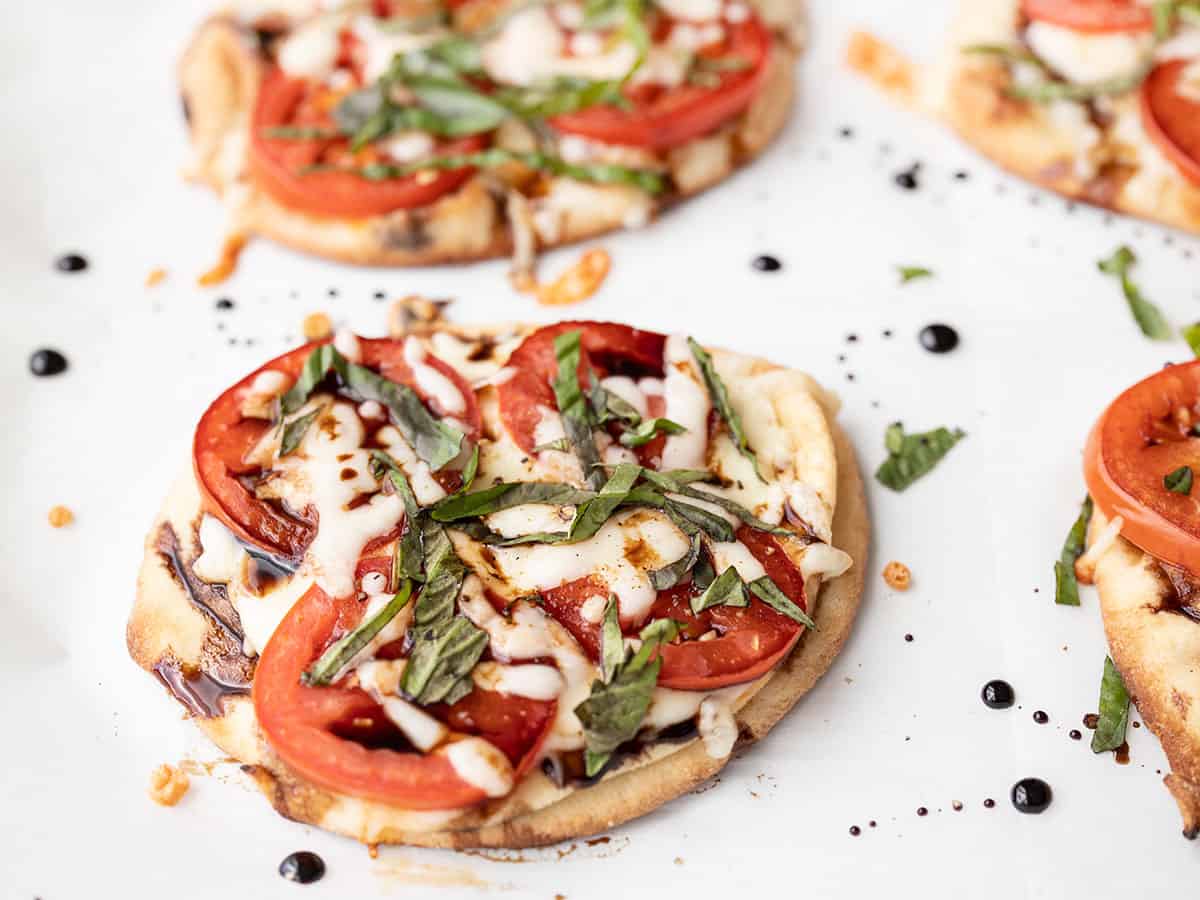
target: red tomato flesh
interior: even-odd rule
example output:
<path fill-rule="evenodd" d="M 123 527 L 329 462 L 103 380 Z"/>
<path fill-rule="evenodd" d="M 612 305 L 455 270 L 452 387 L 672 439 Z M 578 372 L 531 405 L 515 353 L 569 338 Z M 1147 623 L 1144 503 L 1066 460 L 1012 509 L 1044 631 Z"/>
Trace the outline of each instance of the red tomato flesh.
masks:
<path fill-rule="evenodd" d="M 1186 178 L 1194 184 L 1200 186 L 1200 102 L 1179 92 L 1184 71 L 1196 60 L 1177 59 L 1160 64 L 1151 71 L 1141 86 L 1140 102 L 1143 125 L 1158 147 Z"/>
<path fill-rule="evenodd" d="M 1028 18 L 1082 32 L 1097 33 L 1132 31 L 1146 31 L 1153 28 L 1153 15 L 1151 7 L 1136 0 L 1021 0 L 1021 10 Z"/>

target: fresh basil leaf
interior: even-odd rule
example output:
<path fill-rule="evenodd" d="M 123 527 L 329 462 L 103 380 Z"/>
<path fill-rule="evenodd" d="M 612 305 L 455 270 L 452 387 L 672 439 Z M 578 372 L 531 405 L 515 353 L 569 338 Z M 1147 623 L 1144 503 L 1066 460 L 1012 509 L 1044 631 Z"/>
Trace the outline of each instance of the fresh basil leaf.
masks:
<path fill-rule="evenodd" d="M 714 480 L 714 473 L 704 470 L 678 469 L 661 471 L 650 469 L 643 469 L 643 476 L 648 481 L 664 491 L 672 493 L 683 493 L 689 485 L 698 482 L 710 482 Z"/>
<path fill-rule="evenodd" d="M 1128 246 L 1122 245 L 1109 257 L 1098 262 L 1098 267 L 1100 271 L 1118 278 L 1132 315 L 1144 335 L 1155 340 L 1168 340 L 1174 337 L 1173 330 L 1158 307 L 1143 297 L 1138 287 L 1130 278 L 1130 269 L 1137 261 L 1136 255 Z"/>
<path fill-rule="evenodd" d="M 661 568 L 650 571 L 648 576 L 654 588 L 659 591 L 670 589 L 679 583 L 695 566 L 700 556 L 702 542 L 698 532 L 691 536 L 688 550 L 681 557 Z"/>
<path fill-rule="evenodd" d="M 397 463 L 385 451 L 375 450 L 371 453 L 372 473 L 381 480 L 386 477 L 402 500 L 405 510 L 405 522 L 394 551 L 392 580 L 395 585 L 403 579 L 425 581 L 424 571 L 423 528 L 420 521 L 421 509 L 407 478 Z"/>
<path fill-rule="evenodd" d="M 493 147 L 480 152 L 439 156 L 404 165 L 371 164 L 360 168 L 336 166 L 316 165 L 308 167 L 301 172 L 339 171 L 358 176 L 370 181 L 378 181 L 408 177 L 421 171 L 472 168 L 491 169 L 517 162 L 531 169 L 588 183 L 629 185 L 651 194 L 661 194 L 667 187 L 664 177 L 658 172 L 605 163 L 570 163 L 561 158 L 539 151 L 517 152 L 498 147 Z"/>
<path fill-rule="evenodd" d="M 1094 753 L 1116 750 L 1124 744 L 1129 716 L 1130 698 L 1120 674 L 1110 657 L 1106 657 L 1103 672 L 1099 698 L 1098 719 L 1091 743 L 1091 748 Z"/>
<path fill-rule="evenodd" d="M 716 505 L 756 530 L 779 535 L 792 535 L 792 531 L 781 526 L 775 526 L 760 519 L 736 502 L 717 494 L 691 487 L 689 481 L 699 481 L 711 477 L 711 473 L 697 472 L 684 469 L 685 478 L 679 477 L 679 472 L 658 472 L 645 468 L 642 474 L 646 480 L 664 492 L 675 494 Z"/>
<path fill-rule="evenodd" d="M 1174 25 L 1176 0 L 1157 0 L 1152 7 L 1155 40 L 1161 42 L 1168 37 Z"/>
<path fill-rule="evenodd" d="M 693 584 L 701 591 L 707 590 L 707 589 L 715 579 L 716 575 L 712 565 L 707 556 L 701 555 L 693 570 L 692 577 Z"/>
<path fill-rule="evenodd" d="M 422 106 L 449 124 L 453 134 L 462 135 L 475 134 L 493 130 L 509 117 L 509 110 L 487 95 L 466 84 L 434 79 L 415 79 L 406 85 L 416 97 Z"/>
<path fill-rule="evenodd" d="M 631 426 L 637 426 L 642 420 L 641 415 L 633 405 L 602 385 L 598 379 L 593 379 L 593 385 L 589 393 L 589 399 L 594 417 L 595 424 L 602 425 L 614 420 L 624 422 Z"/>
<path fill-rule="evenodd" d="M 265 139 L 305 141 L 336 139 L 341 136 L 341 131 L 322 127 L 304 126 L 274 126 L 261 129 L 259 133 Z"/>
<path fill-rule="evenodd" d="M 733 407 L 729 397 L 727 387 L 717 372 L 711 356 L 698 342 L 689 336 L 688 345 L 700 369 L 712 401 L 713 405 L 727 425 L 734 443 L 740 454 L 751 462 L 759 479 L 765 482 L 756 454 L 751 449 L 739 415 Z"/>
<path fill-rule="evenodd" d="M 604 614 L 601 635 L 601 679 L 606 684 L 611 682 L 620 665 L 624 663 L 626 656 L 626 648 L 619 621 L 618 601 L 615 595 L 610 595 Z"/>
<path fill-rule="evenodd" d="M 570 452 L 570 443 L 568 439 L 564 437 L 536 446 L 532 450 L 533 453 L 539 453 L 549 451 L 566 452 Z"/>
<path fill-rule="evenodd" d="M 618 747 L 635 737 L 648 711 L 662 662 L 656 652 L 661 644 L 674 639 L 678 632 L 678 624 L 668 619 L 652 622 L 641 633 L 642 646 L 632 658 L 626 659 L 623 638 L 620 642 L 622 662 L 616 667 L 608 681 L 594 680 L 589 697 L 573 709 L 584 728 L 586 742 L 585 763 L 587 777 L 593 777 L 602 770 Z M 616 636 L 607 631 L 602 655 L 615 657 Z"/>
<path fill-rule="evenodd" d="M 478 472 L 480 460 L 480 450 L 477 443 L 472 449 L 472 452 L 462 472 L 462 483 L 457 493 L 462 494 L 468 492 L 473 484 Z"/>
<path fill-rule="evenodd" d="M 346 665 L 382 631 L 409 602 L 412 590 L 412 583 L 404 580 L 393 598 L 377 613 L 361 622 L 357 627 L 330 646 L 312 666 L 301 675 L 301 683 L 310 686 L 331 684 Z"/>
<path fill-rule="evenodd" d="M 593 490 L 599 490 L 604 481 L 603 472 L 599 469 L 600 458 L 593 433 L 590 409 L 579 376 L 582 352 L 581 345 L 581 331 L 563 332 L 555 337 L 554 346 L 558 369 L 552 386 L 565 433 L 580 464 L 586 485 Z"/>
<path fill-rule="evenodd" d="M 581 490 L 568 484 L 540 482 L 505 482 L 479 491 L 452 495 L 434 505 L 431 509 L 430 516 L 437 522 L 452 522 L 470 518 L 475 518 L 522 505 L 533 504 L 560 506 L 577 506 L 597 498 L 596 492 Z"/>
<path fill-rule="evenodd" d="M 1141 64 L 1132 72 L 1090 83 L 1082 83 L 1048 80 L 1032 84 L 1011 84 L 1004 90 L 1009 96 L 1041 104 L 1047 104 L 1062 101 L 1083 102 L 1106 96 L 1125 94 L 1135 89 L 1144 81 L 1152 66 L 1152 60 Z"/>
<path fill-rule="evenodd" d="M 1183 495 L 1190 495 L 1193 484 L 1193 472 L 1190 466 L 1182 466 L 1163 476 L 1163 484 L 1167 491 Z"/>
<path fill-rule="evenodd" d="M 967 46 L 962 49 L 963 53 L 974 55 L 998 57 L 1010 63 L 1017 62 L 1025 63 L 1036 67 L 1045 71 L 1045 65 L 1030 51 L 1022 47 L 1009 45 L 981 43 Z"/>
<path fill-rule="evenodd" d="M 685 427 L 665 418 L 655 418 L 643 421 L 631 430 L 626 431 L 620 435 L 619 441 L 623 446 L 632 448 L 642 446 L 650 442 L 660 433 L 675 435 L 688 431 Z"/>
<path fill-rule="evenodd" d="M 686 534 L 691 535 L 698 529 L 714 541 L 727 543 L 735 540 L 735 531 L 726 519 L 701 507 L 668 497 L 664 509 L 679 528 Z"/>
<path fill-rule="evenodd" d="M 414 611 L 414 625 L 418 627 L 430 627 L 444 624 L 454 617 L 458 598 L 466 573 L 466 568 L 457 555 L 445 530 L 435 523 L 425 520 L 422 524 L 423 565 L 426 582 L 418 598 Z"/>
<path fill-rule="evenodd" d="M 576 515 L 570 526 L 568 541 L 579 542 L 594 536 L 626 499 L 630 491 L 640 476 L 641 468 L 634 464 L 625 463 L 617 467 L 596 496 L 577 507 Z"/>
<path fill-rule="evenodd" d="M 1200 358 L 1200 321 L 1187 326 L 1181 330 L 1181 334 L 1184 339 L 1195 356 Z"/>
<path fill-rule="evenodd" d="M 803 609 L 789 598 L 770 577 L 765 575 L 753 581 L 748 585 L 750 592 L 773 609 L 788 618 L 810 629 L 816 630 L 816 624 Z"/>
<path fill-rule="evenodd" d="M 915 280 L 933 277 L 933 270 L 919 266 L 912 266 L 900 265 L 896 267 L 900 277 L 900 283 L 903 285 Z"/>
<path fill-rule="evenodd" d="M 319 407 L 303 415 L 298 417 L 285 425 L 280 443 L 279 456 L 283 457 L 289 455 L 297 449 L 302 441 L 304 436 L 311 425 L 323 411 L 323 407 Z"/>
<path fill-rule="evenodd" d="M 697 615 L 705 610 L 718 605 L 727 605 L 737 607 L 747 606 L 749 602 L 746 593 L 746 586 L 734 566 L 728 566 L 701 594 L 690 598 L 690 606 L 693 613 Z"/>
<path fill-rule="evenodd" d="M 895 423 L 884 434 L 890 457 L 876 470 L 875 477 L 880 483 L 894 491 L 902 491 L 934 468 L 956 443 L 966 436 L 960 428 L 951 431 L 943 427 L 919 434 L 905 434 L 900 423 Z"/>
<path fill-rule="evenodd" d="M 1055 582 L 1055 603 L 1061 605 L 1080 606 L 1077 579 L 1075 573 L 1075 562 L 1085 550 L 1086 536 L 1093 509 L 1092 501 L 1089 495 L 1084 501 L 1079 515 L 1069 531 L 1062 548 L 1059 560 L 1054 564 Z"/>
<path fill-rule="evenodd" d="M 331 344 L 325 344 L 314 349 L 305 360 L 300 373 L 292 387 L 280 397 L 280 407 L 283 414 L 288 415 L 298 411 L 308 400 L 311 394 L 332 371 L 336 360 L 342 357 Z"/>
<path fill-rule="evenodd" d="M 540 120 L 571 113 L 597 105 L 624 106 L 620 81 L 571 78 L 557 78 L 545 84 L 522 87 L 504 87 L 495 92 L 495 99 L 513 115 L 524 120 Z"/>

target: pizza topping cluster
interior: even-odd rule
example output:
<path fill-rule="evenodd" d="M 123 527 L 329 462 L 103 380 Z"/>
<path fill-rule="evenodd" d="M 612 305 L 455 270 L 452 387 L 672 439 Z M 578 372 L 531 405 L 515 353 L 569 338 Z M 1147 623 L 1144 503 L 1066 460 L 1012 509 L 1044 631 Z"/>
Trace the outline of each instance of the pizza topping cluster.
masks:
<path fill-rule="evenodd" d="M 547 755 L 572 776 L 597 777 L 624 750 L 679 722 L 693 722 L 711 755 L 725 757 L 737 736 L 732 714 L 809 628 L 810 590 L 847 569 L 851 559 L 831 546 L 831 505 L 799 472 L 799 449 L 768 401 L 743 386 L 736 370 L 691 340 L 598 323 L 565 323 L 516 339 L 470 343 L 448 335 L 372 341 L 345 333 L 278 358 L 228 391 L 206 412 L 196 433 L 196 471 L 206 501 L 194 574 L 223 587 L 240 618 L 246 655 L 258 655 L 253 691 L 257 717 L 270 747 L 296 772 L 332 790 L 412 809 L 455 809 L 507 794 Z M 254 577 L 261 556 L 287 576 L 268 583 Z"/>
<path fill-rule="evenodd" d="M 247 4 L 237 12 L 244 23 L 278 34 L 265 46 L 269 64 L 251 124 L 250 163 L 255 182 L 282 204 L 315 215 L 362 217 L 428 205 L 481 170 L 508 187 L 539 198 L 536 219 L 540 238 L 554 240 L 557 207 L 569 207 L 580 185 L 627 189 L 644 198 L 692 185 L 710 167 L 702 155 L 729 155 L 727 143 L 685 150 L 742 115 L 762 89 L 771 59 L 773 36 L 756 12 L 742 0 L 671 0 L 653 5 L 643 0 L 563 0 L 553 3 L 376 0 L 373 4 L 336 3 L 317 10 L 294 4 Z"/>
<path fill-rule="evenodd" d="M 1156 206 L 1164 178 L 1185 178 L 1200 186 L 1200 6 L 1190 0 L 1161 0 L 1152 4 L 1130 0 L 1021 0 L 1016 18 L 965 47 L 965 52 L 1002 58 L 1010 71 L 1009 96 L 1041 106 L 1059 133 L 1072 145 L 1076 175 L 1080 180 L 1116 179 L 1120 189 L 1143 198 L 1147 209 Z"/>

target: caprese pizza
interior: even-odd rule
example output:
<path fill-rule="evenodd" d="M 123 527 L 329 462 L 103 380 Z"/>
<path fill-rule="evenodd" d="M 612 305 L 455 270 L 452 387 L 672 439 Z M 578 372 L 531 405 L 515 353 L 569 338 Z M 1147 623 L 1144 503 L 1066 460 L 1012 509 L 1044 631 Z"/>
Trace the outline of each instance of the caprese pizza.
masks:
<path fill-rule="evenodd" d="M 1116 749 L 1123 741 L 1130 696 L 1148 727 L 1159 737 L 1173 770 L 1164 778 L 1183 816 L 1185 835 L 1194 839 L 1200 831 L 1200 666 L 1200 515 L 1193 474 L 1200 466 L 1200 361 L 1167 367 L 1123 392 L 1099 418 L 1086 445 L 1084 472 L 1090 499 L 1076 528 L 1081 539 L 1086 529 L 1087 549 L 1074 566 L 1081 580 L 1096 582 L 1113 666 L 1105 672 L 1100 714 L 1119 732 L 1115 735 L 1097 734 L 1110 743 L 1093 749 Z"/>
<path fill-rule="evenodd" d="M 1064 195 L 1187 230 L 1200 232 L 1200 4 L 1190 0 L 964 0 L 944 63 L 912 78 L 893 79 L 892 86 L 946 119 L 969 143 L 1010 171 Z M 886 50 L 860 34 L 851 48 L 852 61 L 873 74 L 904 69 Z"/>
<path fill-rule="evenodd" d="M 175 486 L 149 536 L 127 640 L 132 656 L 174 694 L 220 747 L 245 764 L 282 814 L 371 843 L 520 847 L 592 833 L 645 813 L 720 770 L 735 747 L 763 736 L 831 664 L 857 613 L 868 535 L 867 513 L 853 453 L 833 419 L 836 404 L 805 375 L 753 358 L 701 346 L 690 338 L 595 322 L 567 322 L 539 328 L 465 329 L 437 323 L 398 338 L 367 339 L 344 332 L 273 359 L 220 394 L 197 423 L 191 471 Z"/>
<path fill-rule="evenodd" d="M 534 252 L 612 230 L 644 224 L 665 206 L 713 185 L 762 151 L 783 126 L 792 106 L 793 64 L 804 29 L 798 0 L 323 0 L 237 0 L 234 6 L 203 24 L 181 62 L 181 86 L 195 154 L 190 173 L 219 191 L 229 206 L 235 231 L 261 235 L 318 255 L 364 264 L 413 265 Z"/>

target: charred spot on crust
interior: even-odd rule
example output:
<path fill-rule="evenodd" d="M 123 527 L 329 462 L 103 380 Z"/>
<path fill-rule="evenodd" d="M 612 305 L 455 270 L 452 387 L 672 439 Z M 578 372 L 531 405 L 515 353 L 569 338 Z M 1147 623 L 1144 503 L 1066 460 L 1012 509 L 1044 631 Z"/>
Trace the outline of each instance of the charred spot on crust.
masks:
<path fill-rule="evenodd" d="M 426 214 L 421 210 L 413 210 L 389 218 L 381 228 L 379 237 L 382 247 L 386 250 L 417 251 L 428 247 L 434 242 L 427 228 Z"/>
<path fill-rule="evenodd" d="M 1200 622 L 1200 581 L 1182 568 L 1158 561 L 1157 571 L 1159 586 L 1159 597 L 1155 611 L 1162 611 L 1178 613 Z"/>

